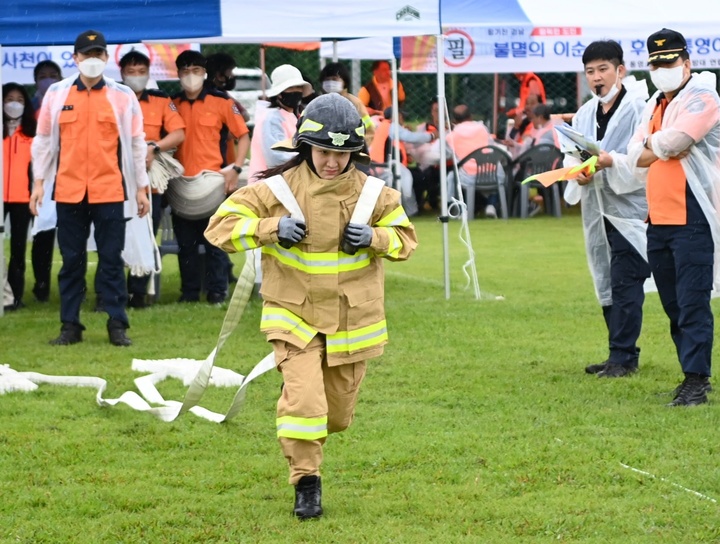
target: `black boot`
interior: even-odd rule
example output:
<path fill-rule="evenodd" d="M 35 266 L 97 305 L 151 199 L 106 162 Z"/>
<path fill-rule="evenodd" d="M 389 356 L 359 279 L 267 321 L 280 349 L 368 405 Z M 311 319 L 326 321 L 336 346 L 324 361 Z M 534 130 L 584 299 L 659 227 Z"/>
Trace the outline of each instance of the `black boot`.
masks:
<path fill-rule="evenodd" d="M 295 499 L 294 514 L 301 520 L 316 518 L 320 517 L 323 512 L 321 503 L 322 489 L 320 476 L 304 476 L 298 482 L 295 487 Z"/>
<path fill-rule="evenodd" d="M 109 319 L 107 325 L 110 344 L 117 346 L 128 346 L 132 345 L 131 340 L 127 337 L 125 332 L 128 327 L 127 325 L 120 321 L 115 319 Z"/>
<path fill-rule="evenodd" d="M 82 332 L 85 328 L 81 325 L 72 323 L 63 323 L 60 335 L 49 342 L 52 345 L 69 345 L 82 342 Z"/>

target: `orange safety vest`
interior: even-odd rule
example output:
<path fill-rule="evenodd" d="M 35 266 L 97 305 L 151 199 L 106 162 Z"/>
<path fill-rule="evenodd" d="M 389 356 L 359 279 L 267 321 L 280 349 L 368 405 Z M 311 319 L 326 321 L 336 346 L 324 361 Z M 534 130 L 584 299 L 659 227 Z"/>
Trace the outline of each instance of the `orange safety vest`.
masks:
<path fill-rule="evenodd" d="M 29 203 L 30 199 L 31 179 L 30 171 L 32 138 L 25 135 L 19 126 L 12 136 L 5 137 L 3 143 L 4 150 L 3 177 L 4 182 L 3 201 L 7 203 Z"/>
<path fill-rule="evenodd" d="M 531 84 L 535 83 L 538 87 L 543 104 L 546 103 L 546 94 L 543 82 L 536 74 L 530 72 L 525 74 L 520 84 L 519 95 L 519 101 L 518 110 L 523 110 L 525 106 L 527 98 L 531 93 Z"/>
<path fill-rule="evenodd" d="M 648 215 L 651 223 L 655 225 L 685 225 L 687 221 L 686 190 L 686 176 L 680 160 L 676 159 L 670 159 L 666 161 L 658 160 L 651 164 L 648 171 L 646 191 L 648 206 Z M 663 117 L 668 104 L 667 100 L 663 98 L 658 102 L 650 119 L 649 133 L 653 134 L 661 129 Z"/>
<path fill-rule="evenodd" d="M 382 121 L 375 131 L 375 135 L 370 150 L 370 157 L 372 162 L 381 164 L 386 163 L 389 152 L 389 144 L 391 121 L 386 119 Z M 395 142 L 395 146 L 399 146 L 401 161 L 403 165 L 407 166 L 407 155 L 404 142 Z"/>

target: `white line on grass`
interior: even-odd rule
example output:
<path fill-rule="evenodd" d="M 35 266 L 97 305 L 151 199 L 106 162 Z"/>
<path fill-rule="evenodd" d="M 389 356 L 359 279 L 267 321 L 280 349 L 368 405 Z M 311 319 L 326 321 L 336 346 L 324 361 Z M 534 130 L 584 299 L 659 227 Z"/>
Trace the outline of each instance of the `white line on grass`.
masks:
<path fill-rule="evenodd" d="M 422 276 L 417 276 L 391 270 L 386 267 L 385 270 L 385 274 L 391 276 L 412 280 L 416 282 L 431 284 L 437 286 L 444 287 L 444 281 Z"/>
<path fill-rule="evenodd" d="M 445 283 L 441 280 L 430 278 L 423 276 L 418 276 L 401 272 L 390 270 L 386 267 L 385 272 L 386 275 L 404 279 L 412 280 L 416 282 L 428 284 L 439 287 L 443 287 Z M 501 295 L 495 295 L 481 290 L 481 300 L 505 300 L 505 297 Z M 427 299 L 431 301 L 435 299 Z M 469 290 L 465 289 L 464 292 Z"/>
<path fill-rule="evenodd" d="M 680 485 L 661 477 L 658 477 L 652 474 L 642 470 L 632 467 L 620 462 L 619 464 L 623 467 L 630 470 L 670 484 L 671 485 L 678 488 L 693 494 L 699 497 L 710 501 L 717 504 L 716 500 L 703 494 Z"/>

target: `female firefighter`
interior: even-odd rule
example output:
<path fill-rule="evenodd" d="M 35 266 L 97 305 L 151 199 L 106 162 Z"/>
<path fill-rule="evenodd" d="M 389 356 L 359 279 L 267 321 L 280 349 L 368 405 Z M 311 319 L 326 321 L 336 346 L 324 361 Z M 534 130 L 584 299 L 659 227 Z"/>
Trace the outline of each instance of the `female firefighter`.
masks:
<path fill-rule="evenodd" d="M 300 118 L 295 136 L 278 146 L 298 153 L 289 162 L 261 174 L 265 182 L 244 187 L 229 197 L 210 220 L 205 236 L 212 243 L 230 253 L 262 246 L 263 283 L 261 293 L 264 299 L 261 328 L 273 346 L 277 367 L 283 376 L 284 385 L 277 407 L 277 434 L 283 453 L 289 463 L 290 483 L 295 486 L 294 514 L 302 520 L 322 516 L 320 467 L 327 434 L 345 430 L 352 421 L 360 383 L 364 377 L 367 359 L 380 355 L 387 340 L 384 300 L 383 258 L 394 261 L 408 259 L 417 245 L 416 233 L 400 203 L 400 194 L 355 169 L 355 161 L 363 160 L 364 130 L 359 114 L 350 101 L 334 92 L 314 99 Z M 377 191 L 365 190 L 374 185 Z"/>

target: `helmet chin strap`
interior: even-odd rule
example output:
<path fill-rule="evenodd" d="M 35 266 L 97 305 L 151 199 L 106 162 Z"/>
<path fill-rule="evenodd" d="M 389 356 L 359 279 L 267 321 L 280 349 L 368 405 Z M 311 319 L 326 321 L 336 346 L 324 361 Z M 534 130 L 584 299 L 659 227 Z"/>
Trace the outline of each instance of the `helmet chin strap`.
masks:
<path fill-rule="evenodd" d="M 302 142 L 298 149 L 298 153 L 308 165 L 311 170 L 315 175 L 319 177 L 318 173 L 314 164 L 312 160 L 312 155 L 311 151 L 310 146 L 303 142 Z"/>

